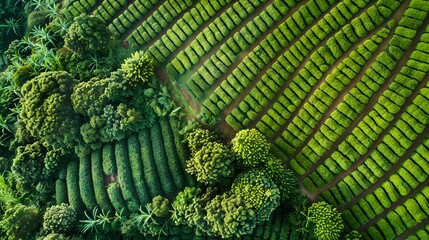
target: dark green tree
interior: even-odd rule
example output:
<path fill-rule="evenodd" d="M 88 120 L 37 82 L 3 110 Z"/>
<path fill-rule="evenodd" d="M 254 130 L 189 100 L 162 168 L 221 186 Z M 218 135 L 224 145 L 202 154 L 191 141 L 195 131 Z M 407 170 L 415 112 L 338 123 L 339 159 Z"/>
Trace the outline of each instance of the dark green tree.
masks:
<path fill-rule="evenodd" d="M 106 23 L 101 18 L 94 16 L 89 16 L 83 13 L 79 16 L 74 18 L 74 21 L 71 25 L 64 39 L 66 47 L 72 51 L 80 57 L 83 58 L 92 54 L 105 55 L 108 53 L 110 40 L 112 36 L 107 27 Z"/>
<path fill-rule="evenodd" d="M 42 214 L 37 206 L 33 205 L 28 206 L 21 204 L 17 204 L 12 208 L 8 209 L 5 213 L 0 223 L 0 227 L 4 235 L 9 239 L 33 239 L 36 233 L 42 225 Z"/>
<path fill-rule="evenodd" d="M 71 75 L 63 71 L 55 71 L 53 72 L 45 72 L 25 83 L 21 88 L 22 96 L 20 101 L 22 108 L 20 115 L 25 127 L 34 139 L 39 139 L 42 144 L 46 147 L 55 149 L 59 148 L 72 149 L 79 139 L 79 129 L 80 123 L 79 118 L 73 110 L 70 98 L 74 87 L 77 82 Z"/>

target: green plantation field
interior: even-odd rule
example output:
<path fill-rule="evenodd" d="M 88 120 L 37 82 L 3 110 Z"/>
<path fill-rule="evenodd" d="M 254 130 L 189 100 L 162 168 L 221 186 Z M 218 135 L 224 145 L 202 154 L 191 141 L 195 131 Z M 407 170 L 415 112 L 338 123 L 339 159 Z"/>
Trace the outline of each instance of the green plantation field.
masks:
<path fill-rule="evenodd" d="M 153 60 L 156 77 L 166 83 L 174 98 L 188 115 L 218 121 L 216 128 L 230 139 L 241 129 L 256 128 L 268 138 L 277 157 L 297 173 L 299 186 L 310 202 L 325 201 L 335 206 L 342 213 L 347 231 L 358 230 L 367 239 L 429 239 L 429 0 L 305 0 L 301 1 L 287 0 L 168 0 L 67 0 L 62 11 L 69 19 L 84 13 L 102 18 L 115 38 L 127 49 L 144 50 Z M 155 195 L 171 197 L 196 182 L 184 171 L 189 154 L 178 132 L 178 119 L 165 117 L 157 120 L 153 126 L 92 151 L 63 169 L 56 183 L 56 203 L 68 203 L 81 211 L 91 212 L 96 207 L 105 211 L 130 213 L 139 211 L 139 206 L 148 204 Z M 250 239 L 305 239 L 307 234 L 295 231 L 282 223 L 286 217 L 278 209 L 269 221 L 257 227 Z M 173 228 L 171 234 L 178 239 L 192 239 L 194 234 Z"/>

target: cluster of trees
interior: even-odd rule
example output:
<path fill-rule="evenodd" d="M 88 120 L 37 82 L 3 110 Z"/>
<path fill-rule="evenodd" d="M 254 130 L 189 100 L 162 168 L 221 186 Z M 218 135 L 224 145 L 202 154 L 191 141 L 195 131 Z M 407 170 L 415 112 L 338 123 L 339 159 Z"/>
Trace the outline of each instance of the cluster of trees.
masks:
<path fill-rule="evenodd" d="M 5 88 L 1 88 L 1 117 L 10 116 L 1 126 L 1 149 L 8 149 L 2 157 L 2 171 L 6 170 L 13 179 L 8 184 L 7 193 L 19 192 L 25 196 L 20 202 L 28 204 L 14 210 L 12 204 L 4 204 L 0 213 L 12 221 L 16 221 L 15 215 L 30 211 L 37 215 L 30 206 L 35 203 L 38 209 L 51 204 L 54 185 L 60 166 L 75 160 L 92 149 L 98 148 L 104 143 L 123 139 L 126 134 L 151 126 L 157 117 L 163 116 L 172 111 L 174 106 L 168 95 L 150 82 L 154 72 L 152 61 L 144 52 L 136 52 L 124 60 L 121 54 L 113 58 L 116 44 L 104 21 L 96 17 L 83 14 L 77 17 L 72 21 L 59 13 L 59 5 L 54 4 L 50 5 L 40 2 L 40 6 L 32 6 L 33 12 L 46 11 L 51 7 L 56 11 L 45 21 L 31 17 L 31 28 L 24 38 L 12 42 L 6 53 L 12 64 L 0 75 L 2 87 L 5 82 L 11 86 L 4 92 Z M 8 228 L 17 229 L 4 220 L 2 230 L 9 235 L 20 236 L 12 232 L 8 234 Z M 45 226 L 50 229 L 60 229 L 57 224 L 64 223 L 56 221 Z M 6 202 L 11 203 L 10 199 L 1 199 L 2 204 Z M 12 100 L 7 103 L 2 100 Z"/>

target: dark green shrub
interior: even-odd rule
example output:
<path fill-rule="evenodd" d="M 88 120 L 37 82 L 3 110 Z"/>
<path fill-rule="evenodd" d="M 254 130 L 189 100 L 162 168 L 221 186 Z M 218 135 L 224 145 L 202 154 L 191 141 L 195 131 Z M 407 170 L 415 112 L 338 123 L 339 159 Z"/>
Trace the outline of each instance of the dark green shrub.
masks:
<path fill-rule="evenodd" d="M 126 78 L 129 85 L 133 87 L 141 85 L 149 81 L 150 77 L 154 75 L 154 68 L 152 63 L 152 59 L 149 58 L 147 54 L 142 51 L 137 51 L 132 54 L 132 56 L 124 60 L 124 62 L 121 66 L 122 74 Z"/>
<path fill-rule="evenodd" d="M 75 18 L 68 31 L 64 38 L 65 46 L 82 58 L 89 55 L 98 53 L 104 55 L 108 53 L 111 35 L 105 23 L 101 18 L 94 16 L 89 16 L 83 13 L 81 15 Z"/>
<path fill-rule="evenodd" d="M 8 239 L 30 239 L 34 236 L 36 232 L 42 225 L 43 218 L 41 213 L 38 207 L 34 205 L 28 206 L 20 204 L 16 204 L 13 208 L 7 209 L 3 216 L 0 222 L 0 227 L 4 235 Z"/>

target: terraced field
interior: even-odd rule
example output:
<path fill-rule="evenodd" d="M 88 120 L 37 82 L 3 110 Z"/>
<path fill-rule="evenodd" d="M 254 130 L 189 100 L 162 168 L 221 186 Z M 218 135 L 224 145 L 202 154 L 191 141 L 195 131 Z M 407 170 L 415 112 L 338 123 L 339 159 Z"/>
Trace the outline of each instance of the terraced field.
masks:
<path fill-rule="evenodd" d="M 245 0 L 230 1 L 188 0 L 152 1 L 134 0 L 71 0 L 65 11 L 69 16 L 76 16 L 83 12 L 100 16 L 126 48 L 146 50 L 154 59 L 157 77 L 169 84 L 178 96 L 183 96 L 190 115 L 202 113 L 219 119 L 218 129 L 232 136 L 235 131 L 246 128 L 258 128 L 275 146 L 276 153 L 289 166 L 298 173 L 301 188 L 311 201 L 324 200 L 336 206 L 342 213 L 348 228 L 360 230 L 367 239 L 429 239 L 429 233 L 429 123 L 429 1 L 421 0 L 400 1 L 396 0 L 351 0 L 267 1 Z M 138 203 L 147 203 L 148 196 L 173 194 L 192 181 L 182 174 L 185 155 L 168 147 L 173 145 L 180 149 L 174 127 L 162 120 L 158 126 L 115 144 L 105 145 L 103 149 L 80 160 L 80 165 L 69 165 L 64 178 L 57 181 L 57 189 L 69 189 L 67 196 L 59 196 L 60 202 L 69 202 L 83 209 L 91 209 L 97 205 L 106 209 L 124 208 L 132 211 Z M 106 177 L 103 181 L 89 176 L 103 173 Z M 283 239 L 278 228 L 272 239 Z M 164 135 L 164 143 L 156 144 L 158 135 Z M 107 191 L 101 191 L 103 184 L 109 184 Z M 266 238 L 270 238 L 271 231 L 266 230 Z M 143 175 L 134 170 L 143 168 Z"/>

